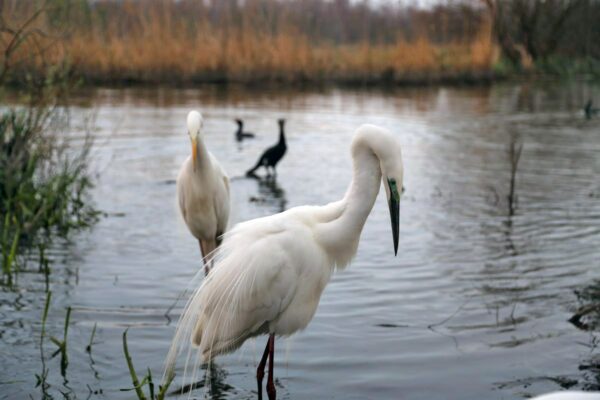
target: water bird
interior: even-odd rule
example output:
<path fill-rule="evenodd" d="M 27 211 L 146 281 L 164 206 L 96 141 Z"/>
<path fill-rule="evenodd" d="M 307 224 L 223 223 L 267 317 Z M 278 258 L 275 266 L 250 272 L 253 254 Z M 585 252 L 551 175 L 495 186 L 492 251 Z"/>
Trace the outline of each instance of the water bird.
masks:
<path fill-rule="evenodd" d="M 584 113 L 586 117 L 586 119 L 590 119 L 596 114 L 600 112 L 600 109 L 596 108 L 593 108 L 593 102 L 590 98 L 584 107 Z"/>
<path fill-rule="evenodd" d="M 343 198 L 323 206 L 299 206 L 277 214 L 240 223 L 227 233 L 222 244 L 215 253 L 215 266 L 190 298 L 180 319 L 167 360 L 165 376 L 171 376 L 177 356 L 188 344 L 197 348 L 198 356 L 193 371 L 197 371 L 200 360 L 210 363 L 214 357 L 237 350 L 248 338 L 268 334 L 267 344 L 257 369 L 258 395 L 262 399 L 262 383 L 266 362 L 269 361 L 267 392 L 270 400 L 276 399 L 276 391 L 273 379 L 275 336 L 284 337 L 304 329 L 314 316 L 322 293 L 335 270 L 344 268 L 356 254 L 362 229 L 373 207 L 382 183 L 385 189 L 391 221 L 394 255 L 398 250 L 401 189 L 403 185 L 403 165 L 399 140 L 385 129 L 372 125 L 363 125 L 355 131 L 351 146 L 353 162 L 353 178 Z M 187 352 L 189 361 L 192 348 Z"/>
<path fill-rule="evenodd" d="M 221 241 L 221 237 L 227 227 L 230 209 L 230 198 L 229 179 L 218 161 L 208 150 L 204 142 L 202 133 L 203 123 L 202 115 L 197 111 L 189 111 L 187 118 L 187 130 L 191 141 L 192 153 L 184 162 L 180 170 L 177 180 L 177 193 L 180 210 L 189 231 L 198 239 L 206 274 L 209 270 L 207 256 L 217 248 Z"/>
<path fill-rule="evenodd" d="M 286 153 L 287 148 L 284 131 L 285 121 L 284 119 L 279 119 L 278 122 L 280 131 L 279 136 L 279 140 L 277 144 L 265 150 L 258 160 L 255 166 L 246 172 L 246 175 L 249 176 L 254 175 L 254 173 L 259 167 L 263 166 L 267 170 L 267 174 L 269 174 L 269 168 L 270 166 L 275 174 L 276 174 L 275 166 L 276 166 Z"/>
<path fill-rule="evenodd" d="M 236 122 L 238 126 L 238 130 L 236 132 L 236 140 L 241 142 L 245 139 L 249 138 L 253 138 L 256 136 L 252 133 L 243 131 L 243 121 L 240 119 L 235 119 L 235 123 Z"/>
<path fill-rule="evenodd" d="M 532 400 L 600 400 L 600 392 L 593 392 L 571 391 L 562 391 L 560 392 L 555 392 L 547 394 L 532 398 Z"/>

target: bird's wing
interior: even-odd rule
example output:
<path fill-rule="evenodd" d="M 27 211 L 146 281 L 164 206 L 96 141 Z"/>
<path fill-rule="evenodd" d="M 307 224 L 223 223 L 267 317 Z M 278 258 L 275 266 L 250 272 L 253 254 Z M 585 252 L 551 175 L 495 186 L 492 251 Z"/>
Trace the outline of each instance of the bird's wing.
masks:
<path fill-rule="evenodd" d="M 275 154 L 277 150 L 277 145 L 270 147 L 264 151 L 262 157 L 273 157 Z"/>
<path fill-rule="evenodd" d="M 227 228 L 229 218 L 230 204 L 230 195 L 229 178 L 214 156 L 211 155 L 211 159 L 215 173 L 216 185 L 217 188 L 214 193 L 213 202 L 215 209 L 215 213 L 217 221 L 217 235 L 223 234 Z"/>
<path fill-rule="evenodd" d="M 183 219 L 186 220 L 186 211 L 185 202 L 186 200 L 185 195 L 185 191 L 186 181 L 189 180 L 189 170 L 188 165 L 190 161 L 190 156 L 184 162 L 182 166 L 178 175 L 176 183 L 177 187 L 177 194 L 178 202 Z"/>
<path fill-rule="evenodd" d="M 229 178 L 227 176 L 223 176 L 223 182 L 226 189 L 227 194 L 230 195 L 230 189 Z"/>
<path fill-rule="evenodd" d="M 220 208 L 217 211 L 217 235 L 221 235 L 226 232 L 229 220 L 230 208 L 230 193 L 229 180 L 227 176 L 222 177 L 224 192 L 217 200 L 216 206 Z M 221 239 L 217 240 L 220 242 Z"/>
<path fill-rule="evenodd" d="M 191 335 L 193 344 L 198 346 L 207 360 L 219 354 L 231 351 L 240 346 L 248 337 L 268 331 L 268 324 L 275 319 L 287 308 L 296 292 L 298 280 L 297 270 L 291 265 L 290 254 L 286 249 L 298 233 L 289 228 L 277 230 L 271 228 L 269 234 L 258 237 L 248 234 L 227 237 L 220 252 L 222 256 L 217 262 L 205 282 L 197 293 L 184 314 L 197 315 Z"/>

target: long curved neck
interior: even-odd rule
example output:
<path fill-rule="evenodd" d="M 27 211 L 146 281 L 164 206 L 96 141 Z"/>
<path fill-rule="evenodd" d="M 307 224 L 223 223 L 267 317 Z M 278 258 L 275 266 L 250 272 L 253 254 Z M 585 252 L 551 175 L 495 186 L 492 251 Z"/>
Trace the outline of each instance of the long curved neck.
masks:
<path fill-rule="evenodd" d="M 279 143 L 280 145 L 284 145 L 286 144 L 285 140 L 284 125 L 282 124 L 280 124 L 280 128 Z"/>
<path fill-rule="evenodd" d="M 354 151 L 353 170 L 353 179 L 342 201 L 346 204 L 339 221 L 353 234 L 359 237 L 368 216 L 372 209 L 380 189 L 381 173 L 379 161 L 371 149 L 365 146 L 362 146 Z"/>
<path fill-rule="evenodd" d="M 380 189 L 381 173 L 379 161 L 370 147 L 364 141 L 353 148 L 353 177 L 344 197 L 341 201 L 325 206 L 329 210 L 327 220 L 323 227 L 323 240 L 326 250 L 331 257 L 337 267 L 343 267 L 350 261 L 356 252 L 361 232 L 368 216 L 372 209 Z"/>

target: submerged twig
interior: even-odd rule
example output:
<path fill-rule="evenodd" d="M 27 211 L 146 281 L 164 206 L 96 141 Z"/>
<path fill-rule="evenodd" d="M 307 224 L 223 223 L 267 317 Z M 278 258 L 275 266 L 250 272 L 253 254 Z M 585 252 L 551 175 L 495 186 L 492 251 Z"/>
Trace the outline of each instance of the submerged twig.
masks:
<path fill-rule="evenodd" d="M 511 141 L 509 147 L 509 158 L 511 170 L 510 173 L 510 185 L 508 197 L 509 216 L 513 216 L 515 211 L 516 203 L 516 197 L 515 193 L 516 187 L 516 177 L 518 166 L 520 160 L 523 147 L 523 143 L 518 135 L 511 135 Z"/>
<path fill-rule="evenodd" d="M 86 347 L 86 352 L 91 353 L 92 349 L 93 342 L 95 335 L 97 327 L 97 323 L 94 323 L 94 324 L 90 338 L 89 344 Z"/>

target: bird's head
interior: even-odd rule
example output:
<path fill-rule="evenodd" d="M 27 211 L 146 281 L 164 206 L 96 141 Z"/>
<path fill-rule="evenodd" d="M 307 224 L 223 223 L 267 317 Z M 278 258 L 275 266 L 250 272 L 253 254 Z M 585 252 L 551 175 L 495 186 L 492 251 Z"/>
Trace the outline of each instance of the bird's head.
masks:
<path fill-rule="evenodd" d="M 234 120 L 239 127 L 241 127 L 243 124 L 242 120 L 238 119 L 236 119 Z"/>
<path fill-rule="evenodd" d="M 191 140 L 192 148 L 192 158 L 194 169 L 196 171 L 197 159 L 197 149 L 198 141 L 201 136 L 203 121 L 202 115 L 197 111 L 193 110 L 188 113 L 187 120 L 187 124 L 188 134 Z"/>
<path fill-rule="evenodd" d="M 380 163 L 380 169 L 382 176 L 382 182 L 386 192 L 391 222 L 394 250 L 395 255 L 397 256 L 399 236 L 400 201 L 403 191 L 403 174 L 404 170 L 403 166 L 401 146 L 398 138 L 385 129 L 372 125 L 363 125 L 358 130 L 355 139 L 355 144 L 362 142 L 368 146 L 374 152 Z"/>

